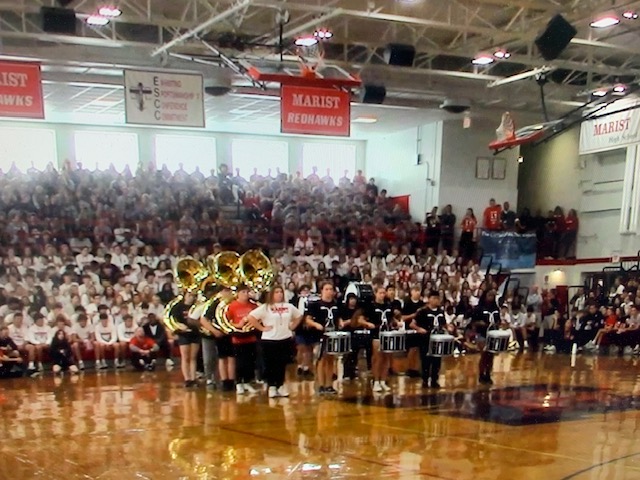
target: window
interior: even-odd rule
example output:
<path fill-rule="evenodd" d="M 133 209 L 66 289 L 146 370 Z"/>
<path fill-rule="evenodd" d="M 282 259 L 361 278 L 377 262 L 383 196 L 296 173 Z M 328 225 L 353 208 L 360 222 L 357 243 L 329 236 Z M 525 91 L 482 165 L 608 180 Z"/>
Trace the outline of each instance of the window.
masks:
<path fill-rule="evenodd" d="M 94 169 L 103 171 L 109 169 L 112 164 L 118 172 L 122 172 L 127 165 L 133 174 L 137 171 L 139 159 L 138 137 L 135 133 L 92 131 L 79 131 L 75 133 L 75 148 L 76 162 L 81 163 L 83 167 L 92 170 Z"/>
<path fill-rule="evenodd" d="M 216 169 L 216 139 L 212 137 L 198 136 L 164 135 L 156 135 L 155 140 L 155 151 L 156 165 L 158 169 L 162 169 L 163 165 L 166 165 L 169 171 L 174 172 L 180 169 L 180 164 L 182 164 L 182 169 L 189 174 L 193 173 L 197 167 L 206 176 L 210 170 Z"/>
<path fill-rule="evenodd" d="M 356 163 L 357 149 L 355 144 L 308 143 L 304 143 L 302 157 L 303 171 L 303 175 L 306 179 L 313 171 L 314 166 L 317 170 L 318 177 L 324 177 L 329 169 L 331 178 L 336 182 L 344 175 L 346 169 L 348 178 L 353 178 L 356 170 Z"/>
<path fill-rule="evenodd" d="M 34 168 L 38 170 L 44 170 L 51 163 L 54 168 L 58 169 L 56 137 L 55 131 L 50 129 L 26 128 L 0 127 L 0 168 L 6 172 L 15 164 L 18 169 L 23 172 L 30 168 Z"/>
<path fill-rule="evenodd" d="M 234 170 L 239 169 L 240 175 L 248 180 L 256 169 L 258 174 L 265 176 L 271 171 L 271 175 L 275 177 L 277 172 L 289 174 L 289 166 L 288 143 L 284 141 L 263 140 L 251 139 L 234 139 L 232 142 L 232 166 Z"/>

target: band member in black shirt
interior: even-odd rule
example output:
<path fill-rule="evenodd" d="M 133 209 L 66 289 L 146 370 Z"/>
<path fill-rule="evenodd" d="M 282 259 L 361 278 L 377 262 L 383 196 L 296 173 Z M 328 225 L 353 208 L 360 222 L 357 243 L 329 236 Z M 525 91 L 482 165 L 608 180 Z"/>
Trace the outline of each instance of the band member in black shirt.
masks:
<path fill-rule="evenodd" d="M 356 295 L 352 293 L 347 295 L 345 303 L 339 307 L 340 328 L 344 331 L 350 332 L 352 336 L 352 351 L 344 357 L 344 379 L 352 379 L 356 378 L 357 361 L 359 350 L 364 347 L 354 342 L 353 333 L 359 328 L 357 320 L 354 316 L 358 309 L 358 300 Z"/>
<path fill-rule="evenodd" d="M 411 288 L 410 297 L 405 300 L 402 312 L 402 321 L 404 322 L 406 330 L 411 331 L 411 323 L 415 318 L 418 311 L 425 306 L 425 302 L 421 299 L 422 289 L 419 285 Z M 415 333 L 407 335 L 406 347 L 408 351 L 407 362 L 407 377 L 416 378 L 420 376 L 419 369 L 419 348 L 420 344 L 418 334 Z"/>
<path fill-rule="evenodd" d="M 430 387 L 436 389 L 441 388 L 438 380 L 441 366 L 441 357 L 429 356 L 429 341 L 431 333 L 443 331 L 446 326 L 446 322 L 443 309 L 440 306 L 441 299 L 437 291 L 429 291 L 428 301 L 426 307 L 419 310 L 411 324 L 411 328 L 417 331 L 420 336 L 420 356 L 422 364 L 422 370 L 423 388 L 428 388 L 430 379 Z"/>
<path fill-rule="evenodd" d="M 320 300 L 309 304 L 305 316 L 305 324 L 311 330 L 315 330 L 321 334 L 339 329 L 338 306 L 335 300 L 335 290 L 334 285 L 327 281 L 322 283 L 320 290 Z M 335 357 L 331 355 L 326 355 L 321 351 L 316 367 L 317 380 L 320 394 L 336 394 L 337 392 L 333 386 L 333 375 L 335 364 Z"/>
<path fill-rule="evenodd" d="M 496 300 L 496 293 L 493 289 L 485 293 L 480 299 L 479 302 L 472 315 L 472 320 L 470 327 L 474 329 L 476 333 L 476 343 L 480 351 L 479 370 L 479 383 L 484 384 L 493 384 L 491 377 L 494 355 L 490 352 L 485 350 L 487 332 L 490 326 L 500 321 L 500 312 Z"/>
<path fill-rule="evenodd" d="M 386 300 L 386 289 L 381 286 L 375 288 L 374 299 L 365 309 L 368 323 L 367 328 L 370 328 L 373 341 L 372 349 L 373 351 L 373 363 L 372 367 L 374 379 L 373 392 L 391 391 L 391 389 L 386 382 L 391 364 L 392 355 L 381 351 L 380 336 L 380 332 L 394 329 L 392 305 Z"/>
<path fill-rule="evenodd" d="M 185 387 L 197 386 L 196 374 L 197 360 L 200 347 L 199 320 L 195 321 L 189 318 L 189 311 L 194 304 L 196 299 L 195 293 L 189 292 L 185 292 L 183 298 L 173 306 L 171 313 L 174 318 L 179 329 L 176 332 L 177 342 L 180 348 L 181 360 L 181 368 L 185 383 Z"/>

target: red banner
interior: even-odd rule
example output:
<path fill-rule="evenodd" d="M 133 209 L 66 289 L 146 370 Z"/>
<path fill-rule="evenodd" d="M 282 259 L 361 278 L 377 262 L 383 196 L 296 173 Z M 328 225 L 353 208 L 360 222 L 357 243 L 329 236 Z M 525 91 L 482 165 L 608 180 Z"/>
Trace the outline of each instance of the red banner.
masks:
<path fill-rule="evenodd" d="M 40 65 L 33 63 L 0 62 L 0 116 L 13 117 L 19 117 L 44 119 L 44 103 L 42 89 Z"/>
<path fill-rule="evenodd" d="M 350 136 L 350 93 L 336 89 L 303 87 L 288 85 L 283 85 L 281 89 L 281 133 L 341 136 Z"/>

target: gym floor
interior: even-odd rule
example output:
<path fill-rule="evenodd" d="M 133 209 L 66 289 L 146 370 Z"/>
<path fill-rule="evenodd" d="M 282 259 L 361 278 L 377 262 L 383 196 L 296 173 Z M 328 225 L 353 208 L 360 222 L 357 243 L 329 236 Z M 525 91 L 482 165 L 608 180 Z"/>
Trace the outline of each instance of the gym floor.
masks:
<path fill-rule="evenodd" d="M 401 376 L 392 378 L 393 394 L 373 395 L 366 381 L 345 382 L 336 398 L 323 398 L 315 395 L 313 381 L 297 382 L 291 366 L 290 399 L 267 399 L 266 394 L 242 397 L 199 389 L 184 390 L 178 369 L 143 374 L 128 372 L 85 373 L 80 376 L 11 379 L 0 382 L 3 442 L 0 451 L 0 479 L 214 479 L 279 478 L 330 479 L 519 479 L 605 479 L 609 480 L 640 479 L 640 447 L 637 443 L 640 424 L 640 383 L 637 376 L 638 358 L 551 355 L 527 353 L 499 355 L 495 360 L 494 385 L 490 388 L 477 385 L 477 356 L 445 359 L 441 380 L 444 388 L 438 392 L 420 389 L 420 381 Z"/>

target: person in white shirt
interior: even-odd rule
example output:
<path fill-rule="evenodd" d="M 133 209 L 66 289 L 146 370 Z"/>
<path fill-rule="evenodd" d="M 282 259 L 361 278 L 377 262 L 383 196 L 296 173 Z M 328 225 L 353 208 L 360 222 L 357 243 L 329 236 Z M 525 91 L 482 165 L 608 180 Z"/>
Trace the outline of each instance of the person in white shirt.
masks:
<path fill-rule="evenodd" d="M 83 247 L 81 251 L 75 258 L 76 263 L 81 270 L 87 265 L 91 264 L 92 261 L 94 261 L 94 256 L 90 252 L 89 247 Z"/>
<path fill-rule="evenodd" d="M 129 343 L 135 334 L 138 326 L 134 321 L 132 315 L 126 314 L 123 318 L 123 322 L 117 325 L 117 333 L 120 351 L 123 352 L 123 357 L 129 349 Z M 120 362 L 124 364 L 124 359 L 121 359 Z"/>
<path fill-rule="evenodd" d="M 111 263 L 117 267 L 122 270 L 126 264 L 129 264 L 129 259 L 127 255 L 122 252 L 122 248 L 118 245 L 115 245 L 113 249 L 110 253 L 111 253 Z"/>
<path fill-rule="evenodd" d="M 72 349 L 78 363 L 78 367 L 81 371 L 85 369 L 82 353 L 84 351 L 92 351 L 94 348 L 94 327 L 88 320 L 88 316 L 84 313 L 78 314 L 77 320 L 73 326 L 71 331 L 72 345 Z"/>
<path fill-rule="evenodd" d="M 41 372 L 44 370 L 42 362 L 44 354 L 48 349 L 51 339 L 52 332 L 50 327 L 45 322 L 44 316 L 37 314 L 34 316 L 35 324 L 28 328 L 27 339 L 27 349 L 29 361 L 27 369 L 28 372 L 35 373 L 36 369 L 35 362 L 37 362 L 37 371 Z"/>
<path fill-rule="evenodd" d="M 154 314 L 158 318 L 162 318 L 164 311 L 164 306 L 162 305 L 160 297 L 158 295 L 154 295 L 148 308 L 148 314 Z"/>
<path fill-rule="evenodd" d="M 262 332 L 261 340 L 265 369 L 264 377 L 268 385 L 268 394 L 270 398 L 279 397 L 288 397 L 289 393 L 284 383 L 286 366 L 290 357 L 292 336 L 292 331 L 298 327 L 303 317 L 303 312 L 289 303 L 284 303 L 284 289 L 280 286 L 275 286 L 269 291 L 266 302 L 249 314 L 248 320 L 258 331 Z"/>
<path fill-rule="evenodd" d="M 106 351 L 114 351 L 114 366 L 117 368 L 122 368 L 125 363 L 120 361 L 120 346 L 118 343 L 117 331 L 114 325 L 110 320 L 109 315 L 105 313 L 101 313 L 99 316 L 99 321 L 95 327 L 95 335 L 96 341 L 95 345 L 96 355 L 96 368 L 100 369 L 104 369 L 108 368 L 105 358 Z"/>
<path fill-rule="evenodd" d="M 28 328 L 24 323 L 24 321 L 22 313 L 15 313 L 12 324 L 9 325 L 9 336 L 14 342 L 18 348 L 21 355 L 27 354 L 27 350 Z"/>

